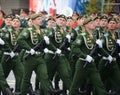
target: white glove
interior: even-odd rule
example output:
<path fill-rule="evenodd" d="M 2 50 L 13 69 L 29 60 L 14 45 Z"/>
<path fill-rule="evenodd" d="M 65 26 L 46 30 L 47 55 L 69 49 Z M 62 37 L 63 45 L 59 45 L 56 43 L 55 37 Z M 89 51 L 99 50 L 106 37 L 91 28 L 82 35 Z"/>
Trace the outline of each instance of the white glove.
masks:
<path fill-rule="evenodd" d="M 88 56 L 85 58 L 86 61 L 90 63 L 90 62 L 94 60 L 93 59 L 90 55 L 86 55 Z"/>
<path fill-rule="evenodd" d="M 49 38 L 46 36 L 44 36 L 45 43 L 48 45 L 50 44 Z"/>
<path fill-rule="evenodd" d="M 48 53 L 49 51 L 46 47 L 44 50 L 44 53 Z"/>
<path fill-rule="evenodd" d="M 0 45 L 4 45 L 5 43 L 0 37 Z"/>
<path fill-rule="evenodd" d="M 110 63 L 111 63 L 113 59 L 111 55 L 110 54 L 107 58 Z"/>
<path fill-rule="evenodd" d="M 69 52 L 71 50 L 69 46 L 67 49 Z"/>
<path fill-rule="evenodd" d="M 10 55 L 11 59 L 12 58 L 16 55 L 15 54 L 12 50 L 9 55 Z"/>
<path fill-rule="evenodd" d="M 61 54 L 61 50 L 59 49 L 57 49 L 55 53 L 57 54 Z"/>
<path fill-rule="evenodd" d="M 116 43 L 119 44 L 120 47 L 120 39 L 117 39 Z"/>
<path fill-rule="evenodd" d="M 117 54 L 120 56 L 120 53 Z"/>
<path fill-rule="evenodd" d="M 96 39 L 96 44 L 100 47 L 98 48 L 102 48 L 102 42 L 99 38 L 97 41 Z"/>
<path fill-rule="evenodd" d="M 35 54 L 35 50 L 33 49 L 31 49 L 30 52 L 31 55 Z"/>
<path fill-rule="evenodd" d="M 69 44 L 71 40 L 71 36 L 68 34 L 67 33 L 66 37 L 66 39 L 67 37 Z"/>

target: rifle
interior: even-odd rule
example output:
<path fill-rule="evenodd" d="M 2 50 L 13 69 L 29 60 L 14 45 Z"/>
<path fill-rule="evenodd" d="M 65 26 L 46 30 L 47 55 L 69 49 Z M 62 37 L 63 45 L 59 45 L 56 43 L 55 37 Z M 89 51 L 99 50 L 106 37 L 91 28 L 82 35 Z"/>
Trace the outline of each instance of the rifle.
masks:
<path fill-rule="evenodd" d="M 98 45 L 96 43 L 94 47 L 92 50 L 89 55 L 92 56 L 95 54 L 96 50 L 98 47 Z M 86 61 L 84 65 L 83 66 L 84 69 L 86 66 L 89 62 Z"/>
<path fill-rule="evenodd" d="M 12 51 L 15 52 L 16 52 L 19 46 L 17 45 L 19 44 L 17 44 Z M 10 55 L 6 60 L 7 63 L 11 58 Z"/>
<path fill-rule="evenodd" d="M 60 50 L 64 48 L 66 45 L 68 41 L 68 39 L 66 37 L 63 42 L 60 46 L 59 48 Z M 56 56 L 57 56 L 59 55 L 55 53 L 54 57 L 53 58 L 54 60 Z"/>
<path fill-rule="evenodd" d="M 40 51 L 40 48 L 44 42 L 44 39 L 42 40 L 35 46 L 33 48 L 35 51 L 39 49 Z M 28 57 L 32 54 L 29 53 L 25 55 L 24 58 L 24 59 L 28 59 L 26 58 Z"/>
<path fill-rule="evenodd" d="M 110 55 L 113 56 L 116 52 L 118 50 L 119 44 L 116 43 L 116 48 L 115 46 Z M 105 67 L 110 63 L 108 59 L 105 64 Z"/>

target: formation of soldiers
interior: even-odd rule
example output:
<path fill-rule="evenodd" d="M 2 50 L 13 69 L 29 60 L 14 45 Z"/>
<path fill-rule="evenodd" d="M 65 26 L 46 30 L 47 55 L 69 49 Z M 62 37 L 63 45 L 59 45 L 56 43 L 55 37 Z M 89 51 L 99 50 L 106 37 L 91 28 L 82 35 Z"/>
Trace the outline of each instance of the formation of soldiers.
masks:
<path fill-rule="evenodd" d="M 40 13 L 36 14 L 32 14 L 25 18 L 19 16 L 6 15 L 4 19 L 4 26 L 0 30 L 0 89 L 3 95 L 27 95 L 28 92 L 31 95 L 91 95 L 91 93 L 94 95 L 120 95 L 120 48 L 120 18 L 117 16 L 112 16 L 110 17 L 106 15 L 89 15 L 91 16 L 84 15 L 80 15 L 75 18 L 71 16 L 67 17 L 65 15 L 61 14 L 54 17 L 48 16 L 50 17 L 44 17 L 44 15 Z M 6 80 L 11 70 L 13 71 L 15 78 L 15 88 L 14 93 L 12 90 Z M 30 81 L 33 71 L 35 72 L 36 76 L 35 90 L 34 92 Z M 60 79 L 63 81 L 62 90 L 60 89 L 59 84 Z M 52 85 L 54 80 L 55 85 L 56 86 Z"/>

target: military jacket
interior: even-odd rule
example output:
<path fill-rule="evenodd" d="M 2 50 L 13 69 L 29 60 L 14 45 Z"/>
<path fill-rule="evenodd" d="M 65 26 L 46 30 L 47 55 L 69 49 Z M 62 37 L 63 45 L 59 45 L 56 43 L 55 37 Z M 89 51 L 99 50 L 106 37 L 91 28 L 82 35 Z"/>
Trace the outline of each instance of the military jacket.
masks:
<path fill-rule="evenodd" d="M 66 37 L 66 34 L 67 36 L 68 32 L 62 28 L 60 28 L 60 27 L 56 25 L 56 26 L 52 28 L 54 29 L 50 29 L 53 31 L 49 31 L 50 44 L 49 47 L 50 50 L 55 51 L 57 50 L 58 47 L 59 49 L 64 42 Z"/>
<path fill-rule="evenodd" d="M 72 52 L 71 50 L 72 54 L 74 54 L 81 58 L 86 58 L 86 56 L 90 54 L 91 51 L 94 47 L 96 39 L 95 39 L 93 35 L 91 35 L 86 31 L 82 33 L 78 36 L 77 36 L 76 40 L 72 43 L 72 50 L 71 48 Z M 105 53 L 105 50 L 102 48 L 97 48 L 100 50 L 97 50 L 97 52 L 106 56 L 108 55 L 106 51 Z"/>
<path fill-rule="evenodd" d="M 28 51 L 35 46 L 42 40 L 43 40 L 44 31 L 43 33 L 44 29 L 43 31 L 40 27 L 39 30 L 35 30 L 37 29 L 33 26 L 29 28 L 25 28 L 20 35 L 19 35 L 17 40 L 19 45 L 22 49 L 28 50 Z"/>
<path fill-rule="evenodd" d="M 15 28 L 11 27 L 8 28 L 5 27 L 1 29 L 0 32 L 0 36 L 5 42 L 5 44 L 2 49 L 5 51 L 9 52 L 12 51 L 17 44 L 17 38 L 20 33 L 21 33 L 22 29 L 22 28 L 17 31 L 13 29 Z"/>
<path fill-rule="evenodd" d="M 105 32 L 104 36 L 102 38 L 103 44 L 103 48 L 110 54 L 115 47 L 116 45 L 116 37 L 114 32 L 113 36 L 110 31 L 106 31 L 108 32 Z"/>

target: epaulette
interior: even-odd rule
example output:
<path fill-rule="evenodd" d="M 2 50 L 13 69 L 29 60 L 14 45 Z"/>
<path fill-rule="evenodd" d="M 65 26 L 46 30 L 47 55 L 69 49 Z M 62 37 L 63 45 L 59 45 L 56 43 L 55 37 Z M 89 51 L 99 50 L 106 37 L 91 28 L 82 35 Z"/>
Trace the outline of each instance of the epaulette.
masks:
<path fill-rule="evenodd" d="M 109 33 L 104 33 L 104 36 L 107 37 L 109 36 Z"/>
<path fill-rule="evenodd" d="M 32 30 L 31 26 L 29 29 L 28 27 L 28 30 Z"/>
<path fill-rule="evenodd" d="M 76 26 L 75 31 L 77 31 L 81 28 L 77 27 Z"/>
<path fill-rule="evenodd" d="M 84 32 L 82 33 L 80 33 L 80 35 L 85 36 L 87 34 Z"/>
<path fill-rule="evenodd" d="M 9 33 L 10 32 L 14 30 L 12 28 L 8 28 Z"/>

